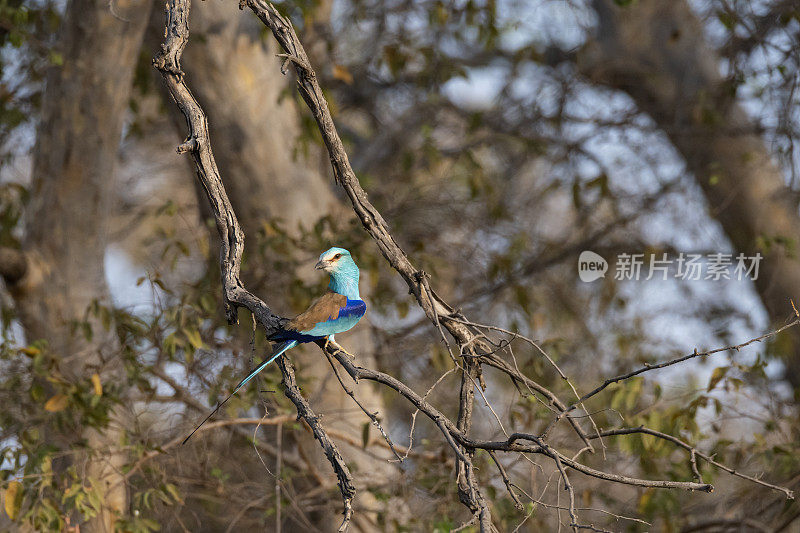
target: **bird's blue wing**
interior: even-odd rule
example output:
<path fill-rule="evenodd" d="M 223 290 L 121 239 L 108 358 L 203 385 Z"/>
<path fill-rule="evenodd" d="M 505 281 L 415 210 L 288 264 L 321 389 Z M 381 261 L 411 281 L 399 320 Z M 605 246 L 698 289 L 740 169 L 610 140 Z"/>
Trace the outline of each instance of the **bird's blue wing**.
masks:
<path fill-rule="evenodd" d="M 324 337 L 344 332 L 352 328 L 364 315 L 366 311 L 366 304 L 361 300 L 351 300 L 347 299 L 345 305 L 339 308 L 335 318 L 331 316 L 326 320 L 315 324 L 312 328 L 299 332 L 302 334 L 314 337 Z"/>
<path fill-rule="evenodd" d="M 270 339 L 279 341 L 294 340 L 301 343 L 313 342 L 325 337 L 346 331 L 353 327 L 366 312 L 366 304 L 361 300 L 351 300 L 340 294 L 330 291 L 310 305 L 306 311 L 290 321 L 283 330 L 273 335 Z"/>

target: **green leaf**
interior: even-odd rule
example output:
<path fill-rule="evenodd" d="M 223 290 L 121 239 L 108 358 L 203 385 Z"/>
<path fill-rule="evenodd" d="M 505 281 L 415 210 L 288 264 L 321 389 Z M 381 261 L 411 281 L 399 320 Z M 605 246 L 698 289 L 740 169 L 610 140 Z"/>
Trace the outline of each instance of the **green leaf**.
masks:
<path fill-rule="evenodd" d="M 183 501 L 179 491 L 176 485 L 169 483 L 165 484 L 165 491 L 173 498 L 174 502 L 178 503 L 182 503 Z"/>
<path fill-rule="evenodd" d="M 369 442 L 370 432 L 370 422 L 364 422 L 362 426 L 362 448 L 366 448 Z"/>
<path fill-rule="evenodd" d="M 730 366 L 726 366 L 724 367 L 719 367 L 715 368 L 709 381 L 707 392 L 713 390 L 720 381 L 725 377 L 727 373 L 730 369 Z"/>
<path fill-rule="evenodd" d="M 203 343 L 202 338 L 198 330 L 190 329 L 186 329 L 184 332 L 187 339 L 190 343 L 195 349 L 199 349 L 203 347 Z"/>

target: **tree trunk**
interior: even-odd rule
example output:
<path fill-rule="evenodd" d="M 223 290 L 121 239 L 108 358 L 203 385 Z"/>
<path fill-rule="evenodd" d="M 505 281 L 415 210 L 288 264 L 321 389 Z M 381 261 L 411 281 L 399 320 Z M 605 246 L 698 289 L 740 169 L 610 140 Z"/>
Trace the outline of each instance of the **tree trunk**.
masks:
<path fill-rule="evenodd" d="M 73 322 L 86 320 L 88 307 L 94 302 L 109 304 L 104 267 L 107 225 L 116 159 L 135 66 L 149 14 L 150 0 L 131 0 L 119 2 L 72 0 L 67 5 L 60 38 L 63 66 L 53 68 L 46 81 L 41 121 L 33 157 L 32 199 L 26 213 L 26 235 L 24 247 L 28 265 L 25 275 L 11 288 L 28 341 L 44 339 L 60 360 L 59 370 L 70 380 L 89 380 L 93 373 L 99 373 L 103 382 L 108 382 L 120 369 L 116 339 L 95 318 L 88 318 L 94 334 L 90 339 L 73 329 Z M 89 444 L 87 455 L 77 460 L 88 462 L 84 477 L 103 495 L 104 511 L 84 525 L 83 531 L 113 531 L 116 514 L 126 512 L 127 499 L 119 468 L 125 461 L 116 420 L 122 413 L 115 413 L 110 426 L 102 431 L 87 428 L 82 436 Z M 74 436 L 60 436 L 66 440 L 74 440 Z"/>
<path fill-rule="evenodd" d="M 742 108 L 735 102 L 734 87 L 719 73 L 719 55 L 705 41 L 702 25 L 685 1 L 642 0 L 621 8 L 609 0 L 595 0 L 593 4 L 599 17 L 596 36 L 578 56 L 577 67 L 589 80 L 628 92 L 641 111 L 650 115 L 682 155 L 704 193 L 711 215 L 718 220 L 736 250 L 746 255 L 763 254 L 755 286 L 774 325 L 782 325 L 793 312 L 788 299 L 800 302 L 800 260 L 795 252 L 800 240 L 800 218 L 782 173 Z M 786 356 L 788 381 L 796 388 L 800 385 L 800 329 L 791 328 L 782 340 L 779 351 Z"/>
<path fill-rule="evenodd" d="M 297 224 L 311 225 L 320 217 L 331 212 L 338 204 L 328 181 L 320 172 L 320 151 L 311 142 L 307 156 L 297 142 L 301 132 L 290 76 L 281 75 L 277 47 L 272 39 L 263 36 L 263 25 L 249 13 L 239 11 L 234 3 L 199 3 L 191 13 L 192 38 L 184 56 L 185 69 L 192 82 L 191 86 L 209 117 L 214 153 L 225 178 L 229 194 L 251 244 L 264 219 L 275 216 L 283 218 L 291 232 L 296 233 Z"/>

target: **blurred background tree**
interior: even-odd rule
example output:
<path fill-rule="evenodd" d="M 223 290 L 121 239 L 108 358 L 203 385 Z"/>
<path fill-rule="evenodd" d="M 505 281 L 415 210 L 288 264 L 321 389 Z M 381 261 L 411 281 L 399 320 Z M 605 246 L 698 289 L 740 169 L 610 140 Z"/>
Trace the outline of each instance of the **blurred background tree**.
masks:
<path fill-rule="evenodd" d="M 405 250 L 435 279 L 438 292 L 472 316 L 537 339 L 584 393 L 615 373 L 693 349 L 739 342 L 786 323 L 800 297 L 798 244 L 800 15 L 796 2 L 723 0 L 345 1 L 281 2 L 310 54 L 359 177 Z M 173 153 L 186 128 L 149 63 L 163 36 L 163 11 L 148 1 L 0 2 L 0 140 L 3 160 L 0 271 L 4 278 L 0 439 L 5 529 L 112 531 L 272 529 L 335 530 L 340 500 L 326 461 L 280 390 L 275 370 L 228 404 L 218 425 L 180 449 L 175 444 L 269 347 L 244 314 L 234 328 L 222 320 L 215 235 L 187 159 Z M 276 45 L 255 18 L 229 2 L 212 0 L 194 5 L 184 65 L 191 86 L 207 113 L 220 171 L 247 236 L 244 274 L 248 287 L 286 316 L 300 311 L 325 284 L 310 269 L 317 254 L 334 243 L 351 249 L 362 271 L 370 319 L 340 340 L 366 364 L 390 372 L 423 393 L 454 366 L 446 349 L 358 224 L 332 179 L 316 126 L 280 68 Z M 602 427 L 643 424 L 695 442 L 740 470 L 798 487 L 800 330 L 792 328 L 768 343 L 615 386 L 587 406 Z M 295 353 L 304 390 L 336 439 L 360 486 L 353 526 L 360 530 L 448 531 L 470 517 L 454 495 L 452 458 L 432 424 L 413 418 L 413 407 L 378 389 L 357 391 L 399 444 L 415 443 L 406 461 L 394 463 L 380 436 L 342 390 L 316 348 Z M 718 485 L 710 496 L 606 486 L 578 478 L 581 507 L 604 509 L 613 514 L 590 513 L 593 523 L 615 530 L 722 530 L 740 527 L 745 517 L 767 530 L 798 530 L 800 508 L 780 495 L 705 471 Z M 554 472 L 522 459 L 505 465 L 533 500 L 517 511 L 485 455 L 475 459 L 499 530 L 549 530 L 565 519 Z M 763 254 L 758 280 L 613 279 L 613 258 L 622 252 L 675 257 L 682 253 Z M 622 471 L 687 479 L 687 463 L 659 442 L 645 438 L 610 442 L 606 457 Z M 542 432 L 548 410 L 488 371 L 486 397 L 511 431 Z M 577 256 L 588 248 L 610 260 L 612 269 L 604 279 L 586 285 L 576 275 Z M 524 372 L 559 390 L 566 388 L 533 351 L 520 344 L 514 352 Z M 455 372 L 439 383 L 428 398 L 449 413 L 457 408 Z M 490 409 L 479 399 L 475 425 L 486 439 L 503 435 Z"/>

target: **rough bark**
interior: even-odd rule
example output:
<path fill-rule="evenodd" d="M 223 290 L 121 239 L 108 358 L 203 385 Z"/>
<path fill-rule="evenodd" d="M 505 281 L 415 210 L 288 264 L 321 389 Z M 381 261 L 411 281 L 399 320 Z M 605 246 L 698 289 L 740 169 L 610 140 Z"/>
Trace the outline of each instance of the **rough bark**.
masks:
<path fill-rule="evenodd" d="M 755 126 L 735 99 L 734 86 L 720 73 L 718 53 L 705 41 L 703 27 L 685 1 L 643 0 L 621 8 L 609 0 L 596 0 L 592 3 L 600 19 L 595 37 L 577 57 L 578 69 L 590 80 L 622 90 L 631 96 L 640 110 L 648 114 L 668 136 L 696 178 L 708 203 L 710 214 L 719 222 L 736 250 L 750 256 L 759 251 L 763 257 L 756 288 L 771 320 L 782 325 L 793 312 L 788 300 L 800 301 L 800 261 L 795 251 L 800 239 L 800 219 L 781 170 L 756 131 Z M 787 359 L 786 377 L 793 386 L 800 387 L 800 331 L 792 329 L 787 331 L 780 346 Z"/>
<path fill-rule="evenodd" d="M 96 371 L 106 383 L 118 370 L 116 343 L 112 334 L 90 318 L 93 334 L 91 340 L 73 329 L 73 322 L 85 320 L 91 302 L 109 303 L 104 267 L 107 224 L 116 159 L 135 66 L 151 4 L 150 0 L 131 0 L 112 3 L 94 0 L 72 0 L 67 4 L 60 38 L 63 66 L 53 68 L 46 81 L 41 120 L 33 156 L 32 200 L 26 213 L 26 234 L 24 248 L 28 264 L 23 276 L 11 287 L 28 341 L 45 339 L 49 347 L 60 359 L 60 371 L 71 380 L 87 380 Z M 87 429 L 82 436 L 89 444 L 85 474 L 104 495 L 104 512 L 83 526 L 82 531 L 113 531 L 116 514 L 126 511 L 127 497 L 119 468 L 125 460 L 116 423 L 102 432 Z M 75 436 L 61 436 L 64 442 L 74 441 Z"/>

